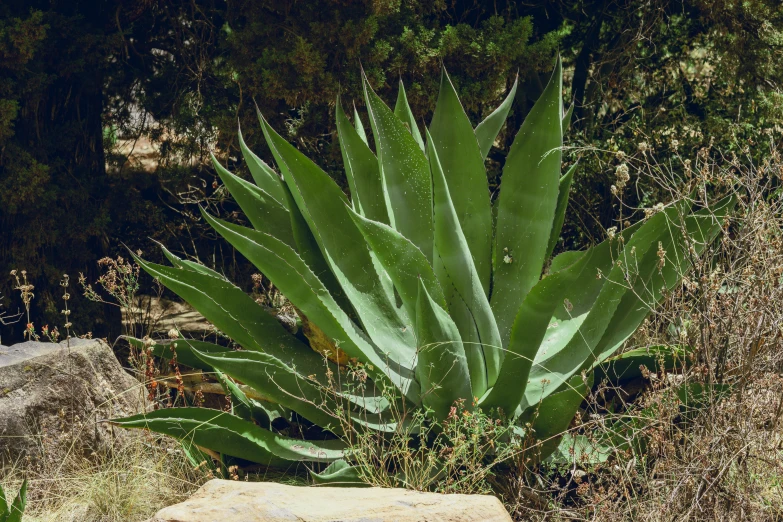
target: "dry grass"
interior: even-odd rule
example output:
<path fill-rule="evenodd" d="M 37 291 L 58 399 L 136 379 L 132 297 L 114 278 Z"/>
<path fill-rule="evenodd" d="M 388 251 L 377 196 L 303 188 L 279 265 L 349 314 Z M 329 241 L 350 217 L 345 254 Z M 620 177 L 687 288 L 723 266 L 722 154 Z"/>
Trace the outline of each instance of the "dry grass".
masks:
<path fill-rule="evenodd" d="M 3 481 L 14 492 L 25 476 L 28 480 L 28 502 L 24 522 L 130 522 L 146 520 L 158 510 L 170 504 L 182 501 L 195 491 L 204 480 L 204 474 L 196 471 L 179 448 L 174 444 L 141 434 L 118 446 L 108 455 L 94 455 L 89 459 L 69 454 L 63 462 L 36 462 L 24 461 L 5 471 Z"/>
<path fill-rule="evenodd" d="M 603 464 L 589 464 L 576 458 L 570 467 L 512 474 L 502 490 L 510 510 L 521 520 L 669 521 L 783 520 L 783 245 L 783 198 L 780 191 L 783 163 L 777 154 L 760 166 L 743 165 L 735 159 L 709 160 L 709 151 L 702 151 L 693 169 L 687 162 L 680 178 L 645 154 L 632 158 L 641 174 L 655 177 L 663 191 L 675 195 L 689 193 L 714 200 L 716 193 L 734 192 L 740 198 L 734 215 L 726 223 L 723 238 L 712 245 L 628 344 L 628 348 L 683 344 L 692 348 L 686 371 L 676 374 L 652 373 L 640 382 L 618 388 L 599 387 L 589 399 L 581 422 L 576 420 L 571 429 L 603 442 L 615 434 L 613 457 Z M 690 394 L 687 409 L 681 401 L 682 388 L 695 385 L 714 391 L 701 397 Z M 693 192 L 694 187 L 709 187 L 708 191 Z"/>
<path fill-rule="evenodd" d="M 103 445 L 90 455 L 83 454 L 77 441 L 90 430 L 94 429 L 94 424 L 63 417 L 62 411 L 60 417 L 52 415 L 52 427 L 36 426 L 33 431 L 38 450 L 0 470 L 0 482 L 9 491 L 16 491 L 24 479 L 28 481 L 27 504 L 23 520 L 27 522 L 129 522 L 146 520 L 162 507 L 184 500 L 208 478 L 205 471 L 195 469 L 177 442 L 153 434 L 140 432 L 124 432 L 121 437 L 113 438 L 110 447 Z M 110 275 L 99 282 L 122 306 L 132 298 L 137 284 L 138 269 L 120 260 L 109 263 Z M 30 323 L 25 334 L 32 340 L 60 341 L 60 332 L 43 327 L 38 333 Z M 18 291 L 27 311 L 34 296 L 22 270 L 22 280 L 14 271 Z M 62 280 L 65 322 L 63 329 L 66 338 L 70 338 L 68 275 Z M 140 382 L 137 390 L 127 390 L 123 393 L 143 393 L 143 386 Z"/>

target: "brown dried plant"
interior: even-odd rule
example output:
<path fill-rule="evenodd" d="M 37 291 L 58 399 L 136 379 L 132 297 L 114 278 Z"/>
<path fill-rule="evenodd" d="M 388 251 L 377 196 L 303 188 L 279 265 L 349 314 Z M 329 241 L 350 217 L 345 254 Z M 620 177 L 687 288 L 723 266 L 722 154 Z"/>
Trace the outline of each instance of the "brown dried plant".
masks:
<path fill-rule="evenodd" d="M 694 163 L 677 155 L 659 164 L 647 146 L 622 161 L 632 169 L 630 184 L 637 176 L 649 176 L 663 192 L 705 203 L 716 196 L 734 192 L 739 199 L 734 214 L 725 221 L 721 240 L 708 247 L 679 285 L 673 289 L 627 345 L 628 349 L 658 346 L 687 346 L 687 359 L 678 372 L 642 368 L 642 378 L 621 385 L 597 384 L 584 406 L 583 415 L 572 424 L 570 432 L 585 434 L 596 443 L 611 441 L 610 458 L 600 464 L 574 458 L 570 466 L 510 474 L 501 490 L 512 512 L 531 520 L 661 521 L 708 520 L 780 520 L 783 516 L 783 272 L 783 158 L 776 152 L 759 165 L 721 156 L 708 148 L 699 151 Z M 656 213 L 655 204 L 645 209 L 624 208 L 625 216 Z M 618 183 L 612 192 L 623 207 L 623 191 Z M 670 254 L 660 251 L 661 264 Z"/>

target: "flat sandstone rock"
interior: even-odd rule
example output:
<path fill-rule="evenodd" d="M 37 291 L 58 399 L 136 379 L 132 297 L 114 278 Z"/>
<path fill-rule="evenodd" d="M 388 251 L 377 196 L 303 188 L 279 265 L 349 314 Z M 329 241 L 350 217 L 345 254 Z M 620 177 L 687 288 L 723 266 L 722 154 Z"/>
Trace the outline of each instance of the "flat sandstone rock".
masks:
<path fill-rule="evenodd" d="M 511 518 L 497 498 L 487 495 L 473 495 L 424 493 L 399 489 L 366 488 L 301 487 L 272 483 L 252 483 L 237 481 L 211 480 L 185 502 L 162 509 L 148 522 L 335 522 L 339 521 L 374 522 L 474 522 L 510 522 Z"/>

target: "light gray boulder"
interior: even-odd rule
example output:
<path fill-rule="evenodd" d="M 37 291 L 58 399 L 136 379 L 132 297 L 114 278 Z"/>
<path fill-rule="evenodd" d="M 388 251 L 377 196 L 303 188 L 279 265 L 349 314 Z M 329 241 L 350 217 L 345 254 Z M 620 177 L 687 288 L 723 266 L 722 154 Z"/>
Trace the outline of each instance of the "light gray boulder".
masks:
<path fill-rule="evenodd" d="M 266 482 L 253 483 L 215 479 L 205 484 L 188 501 L 162 509 L 149 522 L 334 522 L 338 521 L 351 522 L 510 522 L 511 518 L 497 498 L 489 495 L 473 495 L 425 493 L 399 489 L 369 488 L 301 487 Z"/>
<path fill-rule="evenodd" d="M 125 437 L 138 436 L 98 421 L 140 412 L 145 406 L 145 392 L 141 384 L 123 369 L 110 347 L 101 340 L 73 339 L 59 343 L 25 342 L 8 347 L 0 345 L 0 464 L 6 464 L 23 458 L 61 460 L 68 454 L 89 456 L 94 453 L 104 453 Z"/>

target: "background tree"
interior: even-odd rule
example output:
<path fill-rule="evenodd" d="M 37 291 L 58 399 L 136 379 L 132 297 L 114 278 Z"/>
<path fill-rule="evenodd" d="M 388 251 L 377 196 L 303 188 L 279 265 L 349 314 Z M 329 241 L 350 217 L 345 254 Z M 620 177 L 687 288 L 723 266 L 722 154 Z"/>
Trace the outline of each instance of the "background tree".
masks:
<path fill-rule="evenodd" d="M 541 89 L 554 54 L 559 50 L 565 59 L 567 95 L 575 100 L 574 145 L 598 149 L 584 152 L 561 247 L 575 248 L 600 236 L 620 216 L 620 206 L 610 191 L 620 152 L 638 155 L 641 141 L 668 160 L 676 176 L 686 176 L 684 161 L 712 142 L 715 150 L 762 158 L 769 145 L 749 141 L 754 134 L 774 138 L 781 130 L 779 58 L 782 44 L 783 8 L 774 0 L 727 2 L 712 0 L 569 0 L 524 2 L 383 0 L 316 0 L 310 2 L 189 0 L 8 1 L 0 4 L 0 271 L 26 267 L 37 288 L 33 317 L 37 325 L 58 322 L 57 282 L 63 273 L 95 275 L 97 258 L 122 252 L 121 241 L 133 248 L 149 247 L 149 238 L 161 240 L 249 285 L 248 267 L 197 220 L 196 202 L 227 215 L 237 210 L 204 162 L 210 149 L 242 174 L 235 135 L 238 120 L 251 147 L 270 162 L 255 120 L 254 100 L 273 126 L 335 176 L 343 170 L 334 132 L 334 104 L 339 94 L 347 107 L 354 101 L 363 115 L 358 89 L 361 65 L 376 90 L 391 104 L 401 78 L 421 126 L 430 119 L 442 62 L 449 71 L 471 119 L 475 122 L 493 108 L 519 73 L 520 87 L 508 127 L 517 128 Z M 99 336 L 118 334 L 118 316 L 77 301 L 72 323 Z M 135 140 L 148 140 L 156 155 L 154 171 L 148 172 L 127 160 Z M 624 202 L 632 206 L 654 204 L 664 196 L 635 178 Z M 508 145 L 504 135 L 490 154 L 490 174 L 497 179 Z M 9 285 L 3 291 L 8 309 L 15 310 Z M 4 341 L 18 339 L 21 331 L 5 331 Z"/>

